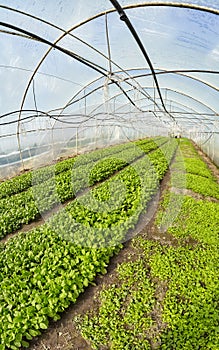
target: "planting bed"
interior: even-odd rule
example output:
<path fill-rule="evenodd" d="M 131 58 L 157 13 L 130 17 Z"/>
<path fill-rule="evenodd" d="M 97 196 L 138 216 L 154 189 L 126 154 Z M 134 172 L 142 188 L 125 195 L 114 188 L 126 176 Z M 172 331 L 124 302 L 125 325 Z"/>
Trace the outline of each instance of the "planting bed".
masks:
<path fill-rule="evenodd" d="M 40 170 L 37 174 L 29 173 L 0 184 L 2 192 L 0 203 L 2 237 L 35 219 L 58 204 L 71 200 L 40 226 L 26 233 L 19 233 L 0 245 L 0 276 L 2 292 L 0 296 L 0 350 L 25 348 L 36 349 L 179 349 L 219 349 L 218 328 L 219 320 L 217 311 L 219 298 L 218 272 L 219 218 L 219 188 L 216 176 L 203 160 L 192 143 L 185 139 L 176 139 L 155 138 L 96 151 Z M 162 196 L 156 214 L 137 236 L 127 242 L 137 231 L 139 221 L 143 220 L 150 207 L 156 204 L 155 198 L 161 182 Z M 51 195 L 45 197 L 45 187 Z M 85 175 L 90 170 L 89 180 Z"/>

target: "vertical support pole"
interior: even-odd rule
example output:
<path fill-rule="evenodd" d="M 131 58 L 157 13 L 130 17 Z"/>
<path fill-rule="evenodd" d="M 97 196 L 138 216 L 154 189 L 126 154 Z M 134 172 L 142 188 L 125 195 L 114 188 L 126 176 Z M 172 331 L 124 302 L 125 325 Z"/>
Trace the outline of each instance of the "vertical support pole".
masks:
<path fill-rule="evenodd" d="M 95 150 L 97 147 L 97 116 L 95 113 Z"/>
<path fill-rule="evenodd" d="M 85 117 L 87 114 L 87 107 L 86 94 L 86 87 L 84 90 L 84 111 Z"/>
<path fill-rule="evenodd" d="M 153 96 L 154 102 L 153 100 L 154 104 L 154 111 L 155 113 L 155 109 L 156 97 L 156 92 L 154 83 L 154 79 L 153 81 L 153 86 L 154 98 Z"/>
<path fill-rule="evenodd" d="M 76 129 L 76 156 L 78 153 L 78 126 Z"/>

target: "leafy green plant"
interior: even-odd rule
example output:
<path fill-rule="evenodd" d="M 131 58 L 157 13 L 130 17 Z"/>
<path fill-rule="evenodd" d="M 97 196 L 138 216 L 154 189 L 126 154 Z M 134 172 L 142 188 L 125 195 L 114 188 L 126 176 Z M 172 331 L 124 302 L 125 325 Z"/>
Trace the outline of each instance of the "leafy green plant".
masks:
<path fill-rule="evenodd" d="M 161 301 L 160 311 L 165 328 L 156 335 L 158 341 L 156 348 L 167 350 L 218 349 L 218 331 L 219 318 L 217 310 L 219 301 L 218 264 L 219 258 L 218 254 L 219 238 L 218 234 L 219 220 L 218 203 L 205 200 L 198 200 L 188 196 L 167 192 L 163 199 L 156 221 L 158 225 L 166 213 L 166 209 L 169 205 L 170 198 L 182 204 L 178 217 L 169 224 L 168 233 L 179 238 L 178 245 L 173 247 L 140 238 L 134 239 L 134 246 L 144 251 L 144 257 L 137 261 L 121 264 L 118 269 L 120 282 L 102 291 L 99 298 L 100 302 L 98 310 L 90 312 L 84 316 L 78 316 L 75 320 L 79 330 L 93 349 L 105 348 L 112 349 L 151 349 L 148 335 L 153 331 L 154 323 L 150 317 L 155 299 L 155 290 L 160 291 L 163 285 L 167 286 Z M 172 169 L 181 170 L 186 170 L 188 174 L 200 177 L 205 183 L 209 181 L 216 185 L 215 179 L 201 161 L 193 162 L 196 157 L 196 151 L 186 139 L 181 141 L 185 147 L 184 151 L 188 157 L 188 163 L 185 159 L 186 166 L 178 164 L 181 157 L 176 156 L 177 165 Z M 157 168 L 159 174 L 165 166 L 169 166 L 162 161 L 162 153 L 159 151 L 151 156 L 153 163 Z M 188 237 L 193 239 L 193 245 L 189 243 Z M 145 338 L 141 338 L 143 333 Z"/>
<path fill-rule="evenodd" d="M 136 262 L 124 263 L 119 267 L 118 271 L 121 282 L 120 286 L 113 285 L 101 292 L 99 297 L 100 301 L 100 305 L 98 313 L 85 315 L 83 318 L 76 316 L 75 321 L 82 334 L 91 344 L 93 349 L 98 349 L 103 346 L 112 349 L 150 349 L 147 332 L 153 322 L 151 318 L 150 313 L 154 304 L 154 289 L 152 284 L 148 277 L 148 269 L 143 260 L 137 260 Z"/>
<path fill-rule="evenodd" d="M 161 349 L 209 349 L 216 348 L 218 344 L 218 325 L 219 319 L 216 305 L 217 305 L 219 296 L 218 291 L 218 254 L 218 246 L 193 247 L 165 248 L 160 252 L 152 255 L 150 263 L 152 276 L 168 282 L 168 290 L 164 299 L 163 314 L 163 321 L 167 322 L 168 326 L 166 330 L 161 336 Z"/>
<path fill-rule="evenodd" d="M 219 213 L 219 204 L 214 202 L 210 202 L 206 200 L 197 200 L 189 196 L 185 196 L 167 192 L 163 199 L 161 209 L 157 214 L 156 223 L 159 228 L 162 221 L 167 214 L 165 210 L 167 207 L 171 196 L 173 201 L 176 203 L 179 201 L 182 204 L 181 209 L 176 218 L 168 229 L 169 233 L 178 238 L 182 238 L 191 237 L 196 240 L 203 243 L 214 244 L 218 242 Z"/>
<path fill-rule="evenodd" d="M 0 238 L 22 227 L 23 224 L 27 224 L 40 217 L 41 214 L 50 210 L 61 202 L 62 203 L 75 198 L 76 193 L 84 189 L 90 185 L 92 185 L 109 177 L 119 170 L 143 156 L 144 152 L 141 153 L 137 147 L 125 144 L 108 149 L 96 151 L 88 155 L 84 155 L 77 158 L 76 166 L 71 169 L 76 159 L 70 159 L 57 164 L 55 169 L 56 176 L 51 177 L 55 166 L 40 169 L 33 175 L 35 180 L 31 179 L 35 185 L 22 192 L 0 200 L 0 211 L 1 215 L 0 224 Z M 148 140 L 141 143 L 147 146 L 147 152 L 158 147 L 153 140 Z M 90 169 L 92 162 L 99 159 L 103 159 L 97 163 L 91 172 Z M 155 168 L 158 173 L 158 166 L 162 170 L 163 163 L 157 161 Z M 107 159 L 106 155 L 116 154 L 116 158 L 108 157 Z M 87 180 L 87 176 L 85 175 L 90 173 L 90 184 Z M 157 150 L 152 156 L 158 159 Z M 161 175 L 165 174 L 166 166 Z M 16 181 L 15 177 L 12 181 Z M 50 175 L 50 178 L 46 178 Z"/>
<path fill-rule="evenodd" d="M 129 230 L 133 228 L 138 221 L 140 215 L 146 208 L 148 202 L 157 189 L 158 181 L 156 170 L 162 172 L 162 162 L 157 162 L 152 170 L 149 163 L 148 157 L 142 157 L 122 170 L 111 179 L 100 185 L 95 189 L 96 197 L 105 201 L 104 189 L 115 179 L 115 193 L 118 202 L 121 182 L 125 185 L 125 195 L 121 202 L 115 203 L 115 210 L 103 211 L 95 210 L 90 192 L 66 206 L 66 210 L 61 210 L 42 226 L 27 233 L 19 234 L 5 244 L 0 246 L 0 281 L 3 292 L 0 296 L 0 337 L 2 350 L 9 348 L 16 350 L 22 345 L 27 346 L 28 341 L 48 326 L 49 319 L 58 320 L 62 311 L 76 301 L 78 297 L 93 280 L 98 273 L 105 274 L 111 255 L 118 253 L 121 248 L 121 242 Z M 151 297 L 151 285 L 146 280 L 141 288 L 148 290 L 148 294 L 133 292 L 134 305 L 127 309 L 126 315 L 127 323 L 135 313 L 137 321 L 137 311 L 140 306 L 139 301 L 145 304 L 145 314 L 153 303 Z M 124 330 L 123 335 L 118 334 L 115 348 L 129 348 L 129 340 L 133 341 L 133 345 L 137 350 L 136 335 L 134 330 Z M 177 145 L 167 143 L 161 152 L 171 159 Z M 150 317 L 146 316 L 142 327 L 147 328 L 150 323 Z M 142 343 L 145 349 L 148 349 L 148 342 L 142 333 Z M 159 150 L 154 150 L 153 159 L 159 158 L 161 154 Z M 147 303 L 144 299 L 147 295 Z M 141 271 L 143 277 L 145 272 Z"/>
<path fill-rule="evenodd" d="M 168 228 L 167 232 L 180 239 L 177 247 L 158 246 L 152 249 L 149 264 L 151 268 L 151 277 L 164 282 L 168 287 L 163 304 L 163 321 L 168 325 L 164 332 L 160 334 L 161 344 L 160 348 L 165 350 L 174 349 L 208 349 L 218 349 L 218 329 L 219 319 L 217 309 L 219 299 L 218 284 L 219 238 L 218 234 L 219 220 L 219 205 L 216 201 L 198 200 L 189 196 L 185 196 L 174 193 L 167 192 L 164 197 L 155 222 L 159 227 L 164 217 L 171 198 L 182 203 L 181 209 L 177 217 Z M 172 168 L 180 172 L 173 175 L 177 177 L 186 176 L 181 171 L 186 168 L 187 188 L 203 195 L 217 198 L 218 186 L 215 179 L 198 155 L 194 147 L 186 140 L 180 141 L 180 147 L 185 158 L 186 167 L 180 164 L 178 155 Z M 188 243 L 192 237 L 193 246 Z"/>

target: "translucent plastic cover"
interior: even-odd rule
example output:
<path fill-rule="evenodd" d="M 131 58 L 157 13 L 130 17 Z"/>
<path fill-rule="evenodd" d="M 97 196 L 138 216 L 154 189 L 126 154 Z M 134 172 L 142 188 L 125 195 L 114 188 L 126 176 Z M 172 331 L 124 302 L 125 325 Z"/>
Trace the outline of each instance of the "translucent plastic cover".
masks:
<path fill-rule="evenodd" d="M 159 134 L 182 135 L 193 139 L 203 147 L 215 161 L 219 162 L 218 119 L 219 65 L 219 2 L 214 0 L 196 1 L 137 1 L 125 0 L 115 1 L 97 0 L 55 1 L 51 0 L 25 1 L 6 0 L 0 3 L 0 170 L 11 164 L 25 167 L 29 160 L 41 154 L 52 151 L 55 159 L 65 152 L 73 150 L 77 153 L 81 150 Z"/>

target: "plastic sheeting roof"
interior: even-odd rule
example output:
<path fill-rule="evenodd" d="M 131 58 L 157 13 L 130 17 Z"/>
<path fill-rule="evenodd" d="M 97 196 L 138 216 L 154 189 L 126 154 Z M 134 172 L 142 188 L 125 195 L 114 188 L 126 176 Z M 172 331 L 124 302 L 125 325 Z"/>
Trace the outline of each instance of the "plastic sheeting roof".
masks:
<path fill-rule="evenodd" d="M 1 140 L 0 147 L 4 153 L 6 149 L 22 149 L 34 143 L 38 144 L 52 129 L 53 135 L 58 140 L 65 135 L 72 135 L 82 129 L 90 129 L 100 127 L 110 128 L 123 127 L 138 131 L 138 136 L 149 133 L 178 132 L 183 134 L 202 133 L 205 139 L 218 132 L 219 90 L 219 2 L 213 0 L 197 1 L 142 1 L 120 0 L 119 2 L 140 41 L 142 48 L 140 48 L 128 26 L 115 9 L 115 1 L 99 0 L 56 1 L 52 0 L 24 1 L 7 0 L 0 3 L 0 116 L 0 130 Z M 143 55 L 142 47 L 148 59 Z"/>

